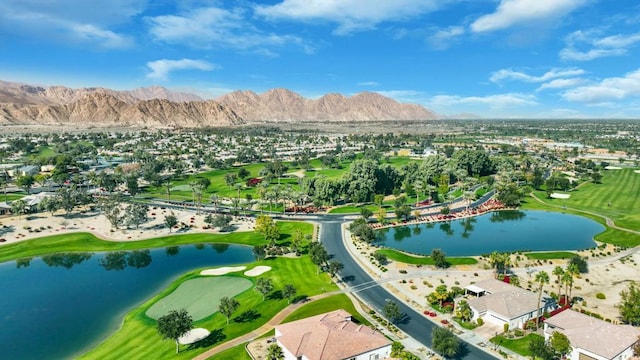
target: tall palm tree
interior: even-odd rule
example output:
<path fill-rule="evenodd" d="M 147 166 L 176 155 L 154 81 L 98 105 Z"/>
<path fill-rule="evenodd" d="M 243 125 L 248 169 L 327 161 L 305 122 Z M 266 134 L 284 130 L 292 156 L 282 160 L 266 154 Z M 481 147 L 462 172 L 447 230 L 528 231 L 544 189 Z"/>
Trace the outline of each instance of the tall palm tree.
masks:
<path fill-rule="evenodd" d="M 214 207 L 214 211 L 217 212 L 218 212 L 218 206 L 220 202 L 220 199 L 218 195 L 217 194 L 213 194 L 210 196 L 210 200 L 212 204 Z"/>
<path fill-rule="evenodd" d="M 548 284 L 549 282 L 549 276 L 547 272 L 543 271 L 539 271 L 536 275 L 535 280 L 539 285 L 538 297 L 537 306 L 538 307 L 537 311 L 536 324 L 536 328 L 540 327 L 539 326 L 539 320 L 541 316 L 540 310 L 540 305 L 544 284 Z"/>
<path fill-rule="evenodd" d="M 413 186 L 416 193 L 416 207 L 417 207 L 419 203 L 419 199 L 421 191 L 424 189 L 424 185 L 423 181 L 418 179 L 414 182 Z"/>
<path fill-rule="evenodd" d="M 553 271 L 552 273 L 555 277 L 556 275 L 556 280 L 558 284 L 558 296 L 559 302 L 561 299 L 561 291 L 563 282 L 562 281 L 562 277 L 565 273 L 564 269 L 560 266 L 556 266 Z"/>
<path fill-rule="evenodd" d="M 580 271 L 577 264 L 570 263 L 572 264 L 568 264 L 566 271 L 570 274 L 569 289 L 569 298 L 571 298 L 572 297 L 573 279 L 580 274 Z"/>

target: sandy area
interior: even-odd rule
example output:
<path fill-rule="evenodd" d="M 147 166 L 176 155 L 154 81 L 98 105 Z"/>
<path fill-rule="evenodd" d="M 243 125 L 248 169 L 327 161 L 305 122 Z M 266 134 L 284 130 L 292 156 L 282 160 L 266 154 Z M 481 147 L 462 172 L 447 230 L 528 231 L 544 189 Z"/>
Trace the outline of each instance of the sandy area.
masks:
<path fill-rule="evenodd" d="M 476 257 L 480 261 L 475 265 L 455 266 L 446 270 L 438 270 L 433 267 L 411 265 L 390 261 L 386 266 L 387 272 L 380 271 L 376 265 L 372 264 L 371 255 L 377 248 L 364 244 L 359 241 L 354 242 L 348 241 L 351 252 L 357 256 L 361 265 L 367 267 L 369 272 L 382 281 L 399 298 L 422 311 L 428 309 L 425 296 L 434 291 L 437 286 L 444 284 L 449 288 L 456 286 L 465 287 L 479 281 L 491 278 L 495 275 L 486 258 Z M 612 244 L 601 250 L 595 250 L 600 256 L 594 257 L 590 249 L 578 253 L 589 258 L 589 272 L 575 279 L 571 296 L 581 296 L 585 301 L 576 305 L 576 309 L 584 309 L 601 315 L 606 319 L 618 322 L 618 311 L 614 306 L 620 302 L 620 291 L 626 289 L 631 279 L 640 279 L 640 253 L 636 251 L 622 259 L 614 259 L 617 254 Z M 535 291 L 537 287 L 534 281 L 536 271 L 543 270 L 549 273 L 551 280 L 549 285 L 545 285 L 544 292 L 558 292 L 558 286 L 552 273 L 554 267 L 558 265 L 566 268 L 567 260 L 553 260 L 537 262 L 518 255 L 512 255 L 511 261 L 514 266 L 511 270 L 518 276 L 522 287 Z M 602 300 L 596 298 L 596 293 L 603 293 L 606 298 Z M 346 230 L 346 236 L 350 236 Z"/>
<path fill-rule="evenodd" d="M 640 174 L 640 170 L 634 170 L 634 173 L 636 173 Z"/>
<path fill-rule="evenodd" d="M 209 336 L 210 332 L 206 329 L 202 328 L 194 328 L 189 331 L 178 339 L 178 342 L 183 345 L 186 345 L 194 343 L 203 339 Z"/>
<path fill-rule="evenodd" d="M 239 266 L 235 267 L 223 267 L 219 268 L 202 270 L 200 274 L 200 275 L 217 276 L 239 271 L 246 269 L 246 266 Z"/>
<path fill-rule="evenodd" d="M 271 267 L 269 266 L 257 266 L 245 272 L 244 275 L 253 277 L 258 276 L 266 272 L 271 270 Z"/>
<path fill-rule="evenodd" d="M 552 198 L 561 199 L 566 199 L 570 198 L 571 195 L 569 194 L 553 193 L 549 196 Z"/>
<path fill-rule="evenodd" d="M 607 166 L 606 165 L 605 170 L 619 170 L 623 169 L 621 167 L 613 166 Z"/>
<path fill-rule="evenodd" d="M 46 236 L 72 232 L 89 232 L 104 240 L 123 241 L 132 241 L 176 234 L 204 232 L 209 233 L 221 233 L 218 229 L 205 229 L 204 214 L 198 214 L 191 210 L 172 210 L 156 207 L 150 209 L 148 215 L 149 220 L 145 223 L 140 225 L 139 229 L 122 227 L 114 230 L 106 217 L 95 212 L 73 213 L 66 218 L 61 210 L 52 216 L 48 213 L 40 213 L 28 215 L 6 217 L 0 218 L 0 243 L 4 244 Z M 245 220 L 237 218 L 231 223 L 235 231 L 251 231 L 254 225 L 253 220 Z M 170 232 L 164 223 L 164 217 L 172 212 L 177 217 L 179 226 Z"/>

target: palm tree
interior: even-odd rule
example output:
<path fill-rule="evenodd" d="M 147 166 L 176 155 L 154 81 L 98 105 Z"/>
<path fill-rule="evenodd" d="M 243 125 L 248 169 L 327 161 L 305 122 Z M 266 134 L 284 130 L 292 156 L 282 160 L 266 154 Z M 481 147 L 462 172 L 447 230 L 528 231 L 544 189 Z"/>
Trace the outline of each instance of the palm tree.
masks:
<path fill-rule="evenodd" d="M 413 186 L 416 193 L 416 207 L 418 206 L 419 202 L 419 197 L 421 192 L 424 188 L 424 184 L 423 181 L 418 179 L 414 182 Z"/>
<path fill-rule="evenodd" d="M 217 194 L 213 194 L 210 196 L 210 200 L 212 204 L 214 207 L 214 211 L 217 212 L 218 212 L 218 206 L 220 202 L 220 199 L 218 195 Z"/>
<path fill-rule="evenodd" d="M 561 299 L 561 291 L 563 282 L 562 281 L 562 277 L 565 273 L 564 269 L 560 266 L 556 266 L 553 271 L 552 273 L 555 277 L 556 275 L 556 280 L 558 284 L 558 296 L 559 302 Z"/>
<path fill-rule="evenodd" d="M 573 279 L 581 273 L 577 264 L 571 263 L 572 264 L 568 264 L 566 271 L 570 274 L 569 288 L 569 292 L 568 294 L 570 299 L 572 297 Z"/>
<path fill-rule="evenodd" d="M 466 203 L 466 209 L 468 209 L 468 208 L 471 203 L 471 202 L 475 200 L 475 193 L 474 193 L 471 191 L 465 191 L 463 195 L 463 198 Z"/>
<path fill-rule="evenodd" d="M 538 310 L 537 308 L 536 327 L 537 329 L 539 325 L 539 319 L 541 315 L 540 310 L 540 305 L 542 294 L 544 284 L 548 284 L 549 282 L 549 276 L 547 272 L 543 271 L 539 271 L 536 275 L 535 280 L 539 285 L 539 291 L 537 304 Z"/>
<path fill-rule="evenodd" d="M 270 345 L 267 349 L 267 353 L 266 358 L 268 360 L 280 360 L 285 359 L 285 357 L 281 347 L 277 344 L 275 343 Z"/>

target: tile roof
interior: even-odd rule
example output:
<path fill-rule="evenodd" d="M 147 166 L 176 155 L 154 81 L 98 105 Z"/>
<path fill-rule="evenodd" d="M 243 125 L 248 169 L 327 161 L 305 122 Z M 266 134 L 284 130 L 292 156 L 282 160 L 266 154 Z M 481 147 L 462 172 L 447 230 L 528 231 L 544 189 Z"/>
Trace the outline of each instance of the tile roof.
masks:
<path fill-rule="evenodd" d="M 310 360 L 338 360 L 347 359 L 377 349 L 392 345 L 390 341 L 381 334 L 369 327 L 357 324 L 351 321 L 351 315 L 343 309 L 276 326 L 276 333 L 282 334 L 276 339 L 296 357 L 303 356 Z"/>
<path fill-rule="evenodd" d="M 583 349 L 611 360 L 612 359 L 635 343 L 640 335 L 640 329 L 627 325 L 615 325 L 572 310 L 566 310 L 546 320 L 547 324 L 558 328 L 567 336 L 572 346 Z"/>
<path fill-rule="evenodd" d="M 481 313 L 489 310 L 497 314 L 502 315 L 508 319 L 513 319 L 530 312 L 539 310 L 538 294 L 532 292 L 494 279 L 490 279 L 475 283 L 474 287 L 480 288 L 486 291 L 488 294 L 480 297 L 472 298 L 468 300 L 469 305 L 475 310 Z"/>

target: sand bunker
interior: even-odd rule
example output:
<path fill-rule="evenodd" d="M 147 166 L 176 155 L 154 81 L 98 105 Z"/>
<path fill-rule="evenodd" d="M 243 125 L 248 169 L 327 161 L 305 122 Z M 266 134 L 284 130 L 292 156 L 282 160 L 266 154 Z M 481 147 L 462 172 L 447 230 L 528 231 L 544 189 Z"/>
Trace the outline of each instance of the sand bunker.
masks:
<path fill-rule="evenodd" d="M 256 267 L 252 269 L 245 272 L 244 275 L 253 277 L 258 276 L 272 269 L 268 266 L 256 266 Z"/>
<path fill-rule="evenodd" d="M 622 169 L 621 167 L 613 166 L 607 166 L 606 165 L 605 170 L 618 170 Z"/>
<path fill-rule="evenodd" d="M 561 199 L 569 199 L 571 195 L 570 194 L 553 193 L 549 196 L 552 198 Z"/>
<path fill-rule="evenodd" d="M 635 170 L 634 173 L 636 173 L 640 174 L 640 170 Z"/>
<path fill-rule="evenodd" d="M 206 329 L 202 328 L 194 328 L 186 333 L 182 336 L 178 338 L 178 342 L 183 345 L 187 345 L 192 344 L 205 338 L 209 336 L 210 332 Z"/>
<path fill-rule="evenodd" d="M 220 275 L 224 275 L 228 273 L 234 272 L 241 271 L 246 269 L 246 266 L 239 266 L 237 267 L 224 267 L 212 269 L 208 269 L 201 271 L 200 275 L 213 275 L 215 276 Z"/>

